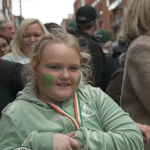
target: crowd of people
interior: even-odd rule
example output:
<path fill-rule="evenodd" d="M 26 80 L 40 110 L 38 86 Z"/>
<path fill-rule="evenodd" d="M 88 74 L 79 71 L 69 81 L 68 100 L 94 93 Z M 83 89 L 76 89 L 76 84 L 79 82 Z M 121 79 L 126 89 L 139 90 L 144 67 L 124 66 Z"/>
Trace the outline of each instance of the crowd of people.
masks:
<path fill-rule="evenodd" d="M 73 149 L 78 150 L 150 150 L 150 107 L 148 87 L 150 73 L 149 69 L 150 23 L 149 15 L 150 5 L 150 0 L 129 0 L 127 8 L 127 12 L 122 22 L 118 36 L 119 38 L 119 46 L 113 47 L 111 33 L 105 29 L 98 30 L 98 22 L 99 16 L 96 11 L 92 6 L 83 6 L 78 9 L 76 13 L 76 20 L 70 22 L 67 29 L 64 29 L 59 25 L 53 22 L 43 24 L 40 20 L 33 18 L 24 19 L 19 27 L 15 30 L 12 22 L 7 20 L 0 21 L 0 92 L 0 109 L 1 113 L 0 117 L 0 149 L 5 150 L 11 150 L 17 148 L 25 147 L 31 150 L 69 150 Z"/>

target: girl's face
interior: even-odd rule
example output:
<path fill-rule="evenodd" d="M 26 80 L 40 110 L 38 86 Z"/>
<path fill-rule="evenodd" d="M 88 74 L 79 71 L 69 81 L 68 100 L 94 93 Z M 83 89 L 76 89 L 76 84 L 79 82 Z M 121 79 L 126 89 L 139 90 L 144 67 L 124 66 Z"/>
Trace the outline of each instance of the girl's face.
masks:
<path fill-rule="evenodd" d="M 0 57 L 1 57 L 8 53 L 9 51 L 9 45 L 5 39 L 1 38 L 0 39 Z"/>
<path fill-rule="evenodd" d="M 33 52 L 35 45 L 42 37 L 44 35 L 40 25 L 37 23 L 33 23 L 29 25 L 28 25 L 25 29 L 22 36 L 21 41 L 21 50 L 27 57 L 28 55 L 28 54 Z"/>
<path fill-rule="evenodd" d="M 36 70 L 36 77 L 38 82 L 39 94 L 42 99 L 53 103 L 59 103 L 68 99 L 73 96 L 73 95 L 77 89 L 80 81 L 80 73 L 81 75 L 80 68 L 80 59 L 79 55 L 75 49 L 65 44 L 61 43 L 57 44 L 51 44 L 45 47 L 41 55 L 41 60 L 39 65 Z"/>

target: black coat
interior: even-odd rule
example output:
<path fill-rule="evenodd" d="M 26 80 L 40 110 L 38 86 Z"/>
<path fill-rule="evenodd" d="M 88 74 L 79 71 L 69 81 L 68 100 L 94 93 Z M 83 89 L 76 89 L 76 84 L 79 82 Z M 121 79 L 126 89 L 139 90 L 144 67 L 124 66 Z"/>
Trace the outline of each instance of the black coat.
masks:
<path fill-rule="evenodd" d="M 94 85 L 92 86 L 96 87 L 100 87 L 103 91 L 104 89 L 105 78 L 106 70 L 106 62 L 104 54 L 101 47 L 100 46 L 96 41 L 94 37 L 84 32 L 78 31 L 77 31 L 76 35 L 79 39 L 79 37 L 83 37 L 87 40 L 88 44 L 88 48 L 89 48 L 92 60 L 93 65 L 92 68 L 93 81 Z M 82 42 L 80 44 L 82 47 Z"/>
<path fill-rule="evenodd" d="M 21 76 L 21 72 L 23 65 L 18 63 L 13 62 L 1 59 L 0 60 L 0 112 L 2 111 L 5 106 L 6 108 L 6 105 L 14 100 L 15 100 L 16 96 L 16 95 L 19 91 L 23 89 L 23 84 Z"/>

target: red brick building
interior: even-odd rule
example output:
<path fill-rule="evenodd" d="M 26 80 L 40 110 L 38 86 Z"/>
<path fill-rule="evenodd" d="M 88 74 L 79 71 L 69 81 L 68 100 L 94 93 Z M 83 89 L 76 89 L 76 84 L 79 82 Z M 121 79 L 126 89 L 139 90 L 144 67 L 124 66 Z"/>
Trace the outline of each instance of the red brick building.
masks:
<path fill-rule="evenodd" d="M 10 0 L 0 0 L 0 20 L 4 19 L 13 20 L 12 11 L 12 1 Z"/>

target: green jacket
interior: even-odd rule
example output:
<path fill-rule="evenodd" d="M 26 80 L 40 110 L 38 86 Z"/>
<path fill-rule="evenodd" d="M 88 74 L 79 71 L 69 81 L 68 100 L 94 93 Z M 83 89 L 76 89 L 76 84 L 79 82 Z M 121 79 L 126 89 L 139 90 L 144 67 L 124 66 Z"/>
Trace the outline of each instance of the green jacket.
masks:
<path fill-rule="evenodd" d="M 141 134 L 139 130 L 135 124 L 129 116 L 108 96 L 98 88 L 95 88 L 89 85 L 78 88 L 82 108 L 83 126 L 78 130 L 73 138 L 77 140 L 80 144 L 81 150 L 143 150 L 143 143 Z M 34 90 L 27 86 L 24 90 L 18 93 L 17 98 L 14 102 L 8 105 L 3 111 L 2 118 L 0 122 L 0 150 L 9 150 L 21 146 L 25 146 L 30 148 L 33 150 L 52 150 L 53 144 L 53 133 L 62 133 L 66 134 L 76 130 L 74 125 L 70 119 L 62 115 L 57 112 L 51 107 L 44 103 L 38 99 Z M 68 100 L 63 102 L 61 107 L 67 111 L 74 116 L 73 97 Z"/>

